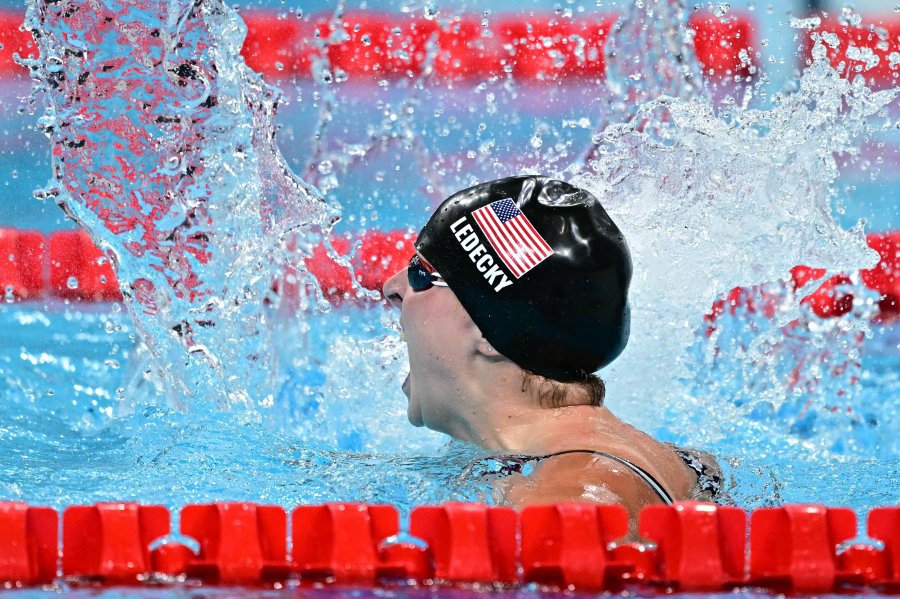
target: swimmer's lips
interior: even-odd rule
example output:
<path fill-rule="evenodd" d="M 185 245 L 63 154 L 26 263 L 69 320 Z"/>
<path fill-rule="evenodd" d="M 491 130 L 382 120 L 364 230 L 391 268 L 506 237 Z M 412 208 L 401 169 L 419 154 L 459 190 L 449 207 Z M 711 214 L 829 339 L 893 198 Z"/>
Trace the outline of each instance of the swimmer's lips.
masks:
<path fill-rule="evenodd" d="M 408 373 L 401 387 L 406 396 L 409 397 L 410 380 L 410 376 Z M 400 338 L 402 342 L 406 343 L 407 339 L 405 331 L 401 330 L 400 334 Z"/>
<path fill-rule="evenodd" d="M 401 387 L 406 396 L 409 397 L 410 377 L 408 373 Z M 407 340 L 405 331 L 401 330 L 400 337 L 401 341 L 405 343 Z"/>

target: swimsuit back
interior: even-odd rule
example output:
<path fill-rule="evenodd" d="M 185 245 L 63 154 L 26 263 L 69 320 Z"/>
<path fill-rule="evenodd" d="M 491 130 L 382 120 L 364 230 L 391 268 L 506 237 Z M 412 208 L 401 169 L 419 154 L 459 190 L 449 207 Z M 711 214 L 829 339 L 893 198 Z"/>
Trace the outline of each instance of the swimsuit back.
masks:
<path fill-rule="evenodd" d="M 634 473 L 649 486 L 664 504 L 671 505 L 674 501 L 672 496 L 658 480 L 648 472 L 627 459 L 601 451 L 586 449 L 574 449 L 538 456 L 508 456 L 502 459 L 503 465 L 497 470 L 483 474 L 492 474 L 509 475 L 515 473 L 522 474 L 524 465 L 531 462 L 539 462 L 555 456 L 577 453 L 587 453 L 607 458 L 624 466 Z M 722 475 L 714 459 L 708 454 L 695 450 L 681 448 L 670 444 L 673 450 L 689 469 L 696 473 L 697 477 L 690 499 L 715 502 L 719 500 L 722 487 Z"/>
<path fill-rule="evenodd" d="M 651 474 L 628 460 L 602 451 L 583 449 L 570 450 L 562 451 L 538 457 L 537 459 L 545 459 L 556 456 L 577 453 L 586 453 L 596 455 L 610 459 L 626 467 L 640 477 L 656 494 L 664 504 L 670 505 L 674 502 L 671 495 L 666 490 Z"/>

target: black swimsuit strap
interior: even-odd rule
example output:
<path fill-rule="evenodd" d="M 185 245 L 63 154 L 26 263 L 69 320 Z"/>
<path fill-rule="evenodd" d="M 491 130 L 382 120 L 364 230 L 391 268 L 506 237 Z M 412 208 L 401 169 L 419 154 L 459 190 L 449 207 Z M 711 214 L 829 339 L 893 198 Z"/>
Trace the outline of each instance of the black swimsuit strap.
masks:
<path fill-rule="evenodd" d="M 640 477 L 659 497 L 666 505 L 670 505 L 674 503 L 672 497 L 658 481 L 653 476 L 643 469 L 631 462 L 623 458 L 602 451 L 583 449 L 573 449 L 536 457 L 536 459 L 541 460 L 556 456 L 577 453 L 587 453 L 605 457 L 621 464 L 629 469 Z"/>

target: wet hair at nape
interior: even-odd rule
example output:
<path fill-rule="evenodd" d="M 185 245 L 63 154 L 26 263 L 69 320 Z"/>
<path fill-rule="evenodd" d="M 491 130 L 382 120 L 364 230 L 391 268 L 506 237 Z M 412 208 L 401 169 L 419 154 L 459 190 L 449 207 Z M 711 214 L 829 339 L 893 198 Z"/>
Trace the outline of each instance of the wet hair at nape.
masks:
<path fill-rule="evenodd" d="M 578 405 L 589 405 L 600 407 L 604 404 L 606 390 L 604 381 L 598 376 L 594 374 L 587 374 L 584 379 L 570 382 L 562 382 L 539 375 L 523 369 L 522 378 L 522 392 L 536 392 L 540 406 L 547 408 L 554 408 Z"/>

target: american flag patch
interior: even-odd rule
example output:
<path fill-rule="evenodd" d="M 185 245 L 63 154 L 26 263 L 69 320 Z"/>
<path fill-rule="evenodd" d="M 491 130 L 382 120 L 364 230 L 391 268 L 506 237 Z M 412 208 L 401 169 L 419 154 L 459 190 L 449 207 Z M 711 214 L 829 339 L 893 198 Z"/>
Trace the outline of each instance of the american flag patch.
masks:
<path fill-rule="evenodd" d="M 512 199 L 504 199 L 493 202 L 474 211 L 472 215 L 486 236 L 490 244 L 503 262 L 516 278 L 521 277 L 553 254 L 553 250 L 536 230 L 527 218 L 518 208 Z"/>

